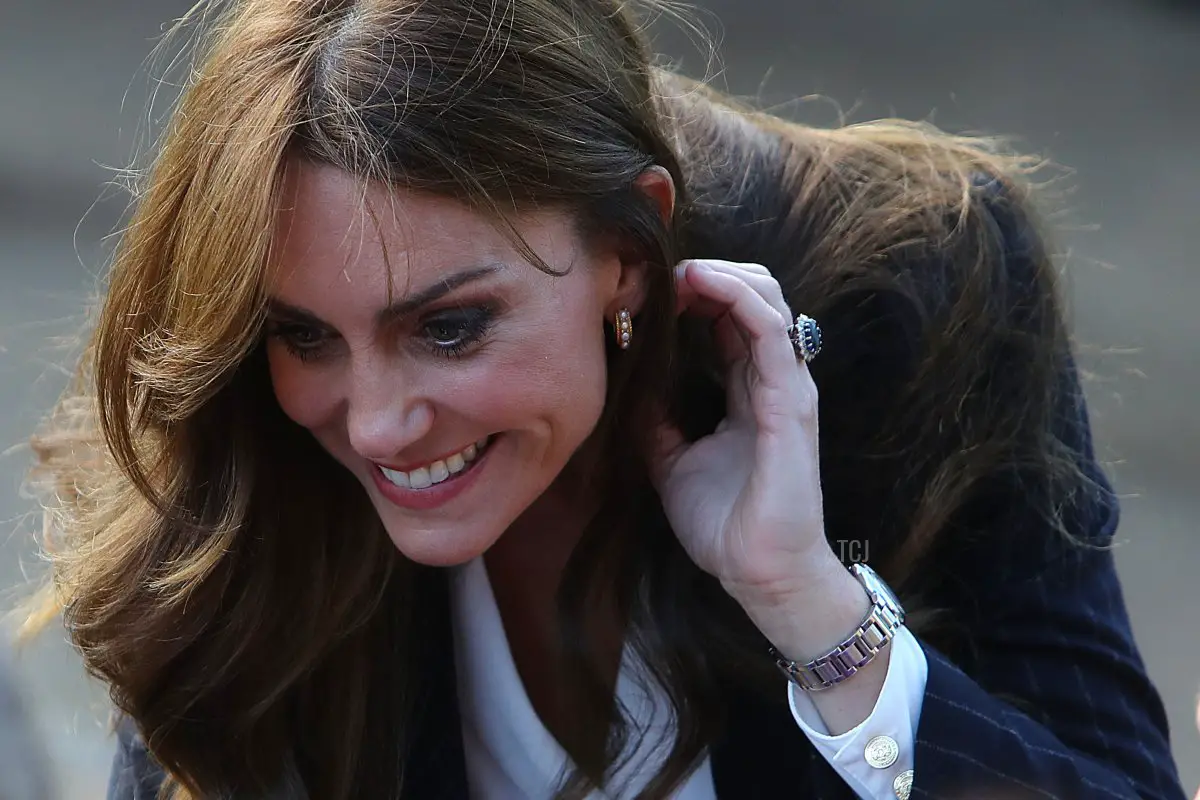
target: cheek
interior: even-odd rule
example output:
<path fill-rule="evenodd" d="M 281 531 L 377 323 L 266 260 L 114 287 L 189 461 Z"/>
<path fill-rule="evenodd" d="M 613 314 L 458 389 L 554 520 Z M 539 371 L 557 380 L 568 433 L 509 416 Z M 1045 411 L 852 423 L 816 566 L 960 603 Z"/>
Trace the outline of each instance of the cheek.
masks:
<path fill-rule="evenodd" d="M 487 380 L 465 394 L 480 406 L 486 406 L 513 419 L 523 419 L 555 437 L 557 446 L 575 446 L 595 427 L 603 408 L 607 378 L 602 334 L 565 320 L 553 329 L 524 336 L 503 348 L 503 358 L 492 364 Z"/>
<path fill-rule="evenodd" d="M 286 352 L 279 352 L 274 346 L 268 350 L 268 360 L 273 389 L 278 403 L 283 412 L 298 425 L 314 431 L 326 425 L 334 416 L 339 404 L 340 389 L 337 382 L 320 371 L 302 363 Z"/>

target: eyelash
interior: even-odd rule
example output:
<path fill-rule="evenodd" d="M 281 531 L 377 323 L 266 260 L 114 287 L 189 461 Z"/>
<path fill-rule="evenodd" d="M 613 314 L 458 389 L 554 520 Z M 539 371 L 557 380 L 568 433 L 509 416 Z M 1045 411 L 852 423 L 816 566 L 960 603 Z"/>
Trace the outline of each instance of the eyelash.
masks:
<path fill-rule="evenodd" d="M 322 349 L 326 343 L 326 335 L 318 328 L 300 323 L 271 322 L 268 332 L 269 336 L 277 339 L 283 343 L 288 353 L 302 362 L 306 363 L 320 357 Z M 317 341 L 306 344 L 299 344 L 298 339 L 307 335 L 314 335 L 318 337 Z"/>
<path fill-rule="evenodd" d="M 494 310 L 486 306 L 462 307 L 450 312 L 426 320 L 421 326 L 428 348 L 436 355 L 451 358 L 461 357 L 484 337 L 490 328 L 494 318 Z M 448 325 L 459 330 L 461 339 L 446 344 L 439 342 L 429 332 L 433 326 Z"/>
<path fill-rule="evenodd" d="M 488 307 L 462 308 L 427 319 L 420 327 L 424 344 L 432 354 L 448 358 L 459 358 L 483 338 L 489 330 L 494 318 L 494 311 Z M 273 322 L 269 328 L 268 335 L 281 341 L 290 355 L 306 363 L 320 358 L 331 337 L 319 328 L 301 323 L 283 322 Z M 435 326 L 445 326 L 460 331 L 460 338 L 447 344 L 429 333 Z M 306 344 L 300 341 L 306 338 L 310 339 Z"/>

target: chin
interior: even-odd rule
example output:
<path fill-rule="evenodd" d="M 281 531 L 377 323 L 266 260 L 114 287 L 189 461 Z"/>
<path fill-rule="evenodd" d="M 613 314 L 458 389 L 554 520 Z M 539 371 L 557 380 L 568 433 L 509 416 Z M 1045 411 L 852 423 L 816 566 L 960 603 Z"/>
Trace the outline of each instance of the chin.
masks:
<path fill-rule="evenodd" d="M 384 526 L 388 536 L 402 555 L 414 562 L 425 566 L 438 567 L 450 567 L 462 565 L 483 554 L 502 536 L 505 526 L 498 526 L 493 530 L 482 529 L 468 530 L 460 527 L 418 530 L 413 527 L 410 521 L 399 521 L 390 525 L 385 518 Z"/>
<path fill-rule="evenodd" d="M 478 456 L 469 457 L 466 469 L 455 470 L 434 484 L 429 484 L 427 474 L 421 488 L 396 483 L 385 475 L 386 471 L 372 465 L 362 479 L 381 522 L 394 546 L 407 558 L 422 565 L 444 567 L 464 564 L 482 554 L 497 541 L 511 522 L 511 503 L 496 502 L 496 498 L 511 498 L 513 494 L 507 480 L 520 472 L 503 470 L 506 453 L 506 435 L 491 437 L 486 444 L 481 443 Z"/>

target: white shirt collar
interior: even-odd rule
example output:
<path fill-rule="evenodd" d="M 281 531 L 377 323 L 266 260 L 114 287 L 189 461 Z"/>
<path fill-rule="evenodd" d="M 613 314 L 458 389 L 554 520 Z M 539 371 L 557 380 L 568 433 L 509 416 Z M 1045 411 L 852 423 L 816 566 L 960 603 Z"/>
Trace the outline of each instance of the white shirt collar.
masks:
<path fill-rule="evenodd" d="M 458 693 L 468 781 L 475 800 L 535 800 L 552 797 L 569 764 L 567 754 L 540 721 L 527 696 L 514 664 L 483 560 L 481 556 L 454 570 L 451 582 L 451 601 Z M 657 685 L 645 678 L 639 663 L 628 648 L 623 656 L 616 697 L 644 734 L 635 758 L 625 758 L 613 779 L 611 793 L 593 793 L 590 800 L 617 799 L 635 795 L 664 759 L 670 743 L 654 748 L 661 732 L 673 725 L 669 703 Z M 710 765 L 707 758 L 675 795 L 676 800 L 715 800 Z M 630 748 L 638 738 L 631 734 Z"/>

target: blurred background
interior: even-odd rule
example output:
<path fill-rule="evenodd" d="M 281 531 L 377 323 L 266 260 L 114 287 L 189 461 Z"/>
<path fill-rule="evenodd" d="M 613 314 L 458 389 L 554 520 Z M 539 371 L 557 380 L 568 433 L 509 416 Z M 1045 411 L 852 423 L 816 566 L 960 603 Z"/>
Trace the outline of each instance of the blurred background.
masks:
<path fill-rule="evenodd" d="M 1125 503 L 1119 564 L 1142 652 L 1169 708 L 1175 749 L 1186 788 L 1200 785 L 1200 738 L 1195 731 L 1194 708 L 1200 681 L 1200 646 L 1191 591 L 1200 557 L 1199 425 L 1193 418 L 1200 371 L 1198 361 L 1200 277 L 1195 258 L 1200 190 L 1200 4 L 1143 0 L 941 0 L 841 0 L 707 0 L 700 17 L 716 33 L 720 56 L 718 86 L 783 107 L 790 116 L 830 125 L 838 111 L 829 101 L 789 102 L 815 94 L 837 102 L 852 121 L 891 115 L 927 119 L 952 130 L 1002 134 L 1072 170 L 1061 241 L 1070 249 L 1070 296 L 1099 446 Z M 31 503 L 17 494 L 29 457 L 24 440 L 63 385 L 69 343 L 127 200 L 107 184 L 160 122 L 166 101 L 148 114 L 148 97 L 158 87 L 143 64 L 163 26 L 191 6 L 185 0 L 0 0 L 0 592 L 9 606 L 25 578 L 42 572 L 32 539 Z M 10 660 L 0 653 L 0 676 L 8 669 L 21 689 L 35 735 L 19 758 L 27 765 L 45 757 L 62 798 L 102 798 L 111 754 L 104 689 L 87 678 L 56 629 Z M 694 74 L 705 72 L 705 60 L 678 31 L 664 30 L 658 46 Z M 0 725 L 0 775 L 14 754 Z"/>

